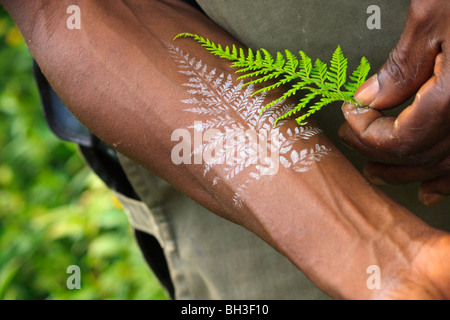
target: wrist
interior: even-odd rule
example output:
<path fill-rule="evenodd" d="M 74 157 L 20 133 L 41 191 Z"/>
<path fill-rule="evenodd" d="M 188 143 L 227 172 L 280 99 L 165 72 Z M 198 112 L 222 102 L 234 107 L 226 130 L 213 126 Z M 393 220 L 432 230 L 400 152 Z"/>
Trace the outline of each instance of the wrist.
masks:
<path fill-rule="evenodd" d="M 367 184 L 360 175 L 337 157 L 333 157 L 330 161 L 340 169 L 341 174 L 334 175 L 330 169 L 327 175 L 304 173 L 301 179 L 292 179 L 292 172 L 281 170 L 267 185 L 261 180 L 253 188 L 249 185 L 244 207 L 252 212 L 244 216 L 253 217 L 254 225 L 249 226 L 286 256 L 320 288 L 333 298 L 358 299 L 371 299 L 376 297 L 409 270 L 417 255 L 428 241 L 436 235 L 436 231 L 424 223 L 411 213 L 388 198 L 377 189 Z M 370 287 L 371 265 L 379 270 L 380 287 Z M 270 195 L 267 200 L 254 198 L 257 192 Z M 285 189 L 278 187 L 276 193 L 272 192 L 274 185 L 279 186 L 287 184 L 287 180 L 291 184 Z M 305 186 L 308 180 L 314 182 L 314 188 Z M 294 194 L 290 195 L 293 190 L 303 190 Z M 329 164 L 321 163 L 322 169 Z"/>
<path fill-rule="evenodd" d="M 422 242 L 415 256 L 409 264 L 408 268 L 404 268 L 400 273 L 382 288 L 374 297 L 377 299 L 411 299 L 418 300 L 431 299 L 435 300 L 450 299 L 450 275 L 448 267 L 448 261 L 450 261 L 450 234 L 436 230 L 432 236 L 427 240 Z"/>

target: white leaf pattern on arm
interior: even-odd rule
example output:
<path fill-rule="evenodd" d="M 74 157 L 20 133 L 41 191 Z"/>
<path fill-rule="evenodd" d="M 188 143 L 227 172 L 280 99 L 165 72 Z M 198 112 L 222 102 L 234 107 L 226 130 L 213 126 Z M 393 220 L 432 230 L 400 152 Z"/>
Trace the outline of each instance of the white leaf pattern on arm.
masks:
<path fill-rule="evenodd" d="M 313 163 L 320 161 L 331 152 L 331 148 L 318 144 L 299 152 L 292 147 L 297 140 L 308 140 L 323 132 L 319 129 L 311 126 L 298 126 L 293 129 L 288 129 L 284 134 L 279 131 L 285 120 L 278 122 L 278 127 L 274 127 L 275 120 L 293 108 L 293 104 L 286 104 L 283 100 L 260 114 L 260 111 L 265 104 L 266 93 L 263 92 L 253 97 L 254 85 L 243 86 L 243 82 L 234 84 L 231 75 L 222 73 L 218 74 L 216 68 L 209 71 L 207 65 L 184 52 L 180 48 L 166 42 L 167 48 L 178 65 L 179 72 L 187 76 L 187 82 L 183 84 L 192 97 L 180 101 L 189 107 L 182 111 L 198 114 L 202 117 L 201 128 L 192 126 L 196 130 L 216 129 L 221 130 L 207 142 L 193 149 L 193 155 L 202 152 L 214 150 L 218 151 L 213 160 L 205 165 L 204 175 L 208 174 L 213 165 L 223 165 L 226 173 L 225 179 L 232 179 L 239 175 L 243 170 L 253 165 L 252 170 L 243 184 L 238 187 L 233 199 L 234 203 L 238 207 L 242 206 L 241 193 L 247 188 L 247 184 L 260 179 L 268 168 L 256 162 L 257 156 L 257 146 L 248 145 L 247 141 L 239 141 L 227 150 L 221 150 L 216 148 L 225 144 L 230 135 L 250 129 L 257 133 L 263 130 L 267 133 L 267 145 L 270 150 L 278 150 L 280 164 L 286 168 L 291 168 L 296 172 L 306 172 Z M 236 163 L 226 163 L 225 159 L 230 153 L 237 154 L 243 160 Z M 217 185 L 221 179 L 214 176 L 212 185 Z M 278 139 L 272 139 L 272 134 L 277 134 Z"/>

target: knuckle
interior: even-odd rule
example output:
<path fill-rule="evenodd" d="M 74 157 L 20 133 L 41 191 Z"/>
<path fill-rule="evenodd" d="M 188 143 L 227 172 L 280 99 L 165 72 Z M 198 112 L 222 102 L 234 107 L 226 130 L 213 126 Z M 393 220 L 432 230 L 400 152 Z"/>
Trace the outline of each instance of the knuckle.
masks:
<path fill-rule="evenodd" d="M 393 155 L 410 163 L 414 165 L 426 166 L 435 164 L 436 160 L 432 155 L 423 151 L 429 149 L 427 148 L 424 149 L 424 144 L 417 139 L 417 135 L 415 131 L 412 131 L 411 134 L 406 134 L 404 132 L 401 136 L 397 135 L 394 139 L 396 142 L 395 146 L 391 149 Z"/>
<path fill-rule="evenodd" d="M 411 165 L 420 167 L 425 168 L 430 168 L 436 165 L 436 160 L 432 158 L 422 155 L 417 154 L 413 154 L 406 157 L 408 160 L 408 164 Z"/>
<path fill-rule="evenodd" d="M 434 11 L 442 5 L 441 0 L 430 0 L 426 1 L 420 0 L 411 0 L 411 2 L 408 14 L 408 18 L 412 20 L 415 24 L 426 25 L 433 21 Z"/>
<path fill-rule="evenodd" d="M 402 144 L 398 146 L 394 152 L 398 157 L 403 158 L 417 159 L 418 161 L 422 161 L 421 157 L 414 154 L 414 147 L 410 144 Z"/>
<path fill-rule="evenodd" d="M 438 101 L 435 103 L 435 107 L 437 107 L 440 109 L 437 111 L 444 113 L 444 112 L 448 113 L 450 108 L 450 77 L 448 76 L 446 77 L 437 77 L 436 80 L 435 84 L 433 89 L 434 101 Z"/>
<path fill-rule="evenodd" d="M 438 41 L 436 34 L 436 5 L 429 5 L 433 2 L 439 2 L 439 0 L 434 0 L 426 1 L 420 0 L 416 1 L 412 0 L 408 14 L 407 24 L 397 45 L 390 53 L 387 61 L 382 70 L 385 74 L 397 88 L 403 89 L 412 83 L 424 80 L 429 77 L 432 70 L 427 71 L 434 65 L 434 54 L 428 54 L 437 51 Z"/>
<path fill-rule="evenodd" d="M 371 123 L 361 134 L 360 138 L 366 145 L 372 149 L 379 151 L 386 151 L 390 153 L 398 149 L 399 144 L 401 141 L 395 136 L 394 127 L 393 123 L 394 119 L 389 117 L 382 117 Z"/>
<path fill-rule="evenodd" d="M 425 166 L 430 163 L 431 159 L 427 158 L 422 153 L 418 152 L 416 143 L 412 140 L 401 140 L 403 141 L 395 140 L 399 142 L 391 149 L 391 153 L 396 157 L 401 160 L 416 165 L 420 165 Z"/>
<path fill-rule="evenodd" d="M 447 156 L 446 158 L 441 161 L 437 164 L 437 167 L 442 170 L 442 171 L 447 173 L 450 172 L 450 156 Z"/>
<path fill-rule="evenodd" d="M 383 69 L 387 74 L 391 81 L 396 87 L 400 89 L 404 88 L 408 86 L 408 80 L 411 79 L 411 75 L 415 74 L 413 63 L 410 58 L 412 56 L 402 48 L 398 46 L 393 49 L 389 55 L 387 62 Z"/>

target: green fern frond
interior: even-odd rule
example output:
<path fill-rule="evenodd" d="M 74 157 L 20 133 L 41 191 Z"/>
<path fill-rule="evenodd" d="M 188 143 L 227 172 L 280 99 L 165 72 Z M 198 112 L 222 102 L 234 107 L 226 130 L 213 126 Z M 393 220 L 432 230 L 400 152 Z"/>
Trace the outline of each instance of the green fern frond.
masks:
<path fill-rule="evenodd" d="M 371 68 L 369 63 L 367 59 L 364 57 L 361 58 L 360 64 L 350 77 L 349 77 L 352 82 L 347 83 L 346 85 L 346 89 L 354 94 L 359 87 L 364 83 L 369 73 Z"/>
<path fill-rule="evenodd" d="M 315 62 L 314 68 L 312 70 L 311 74 L 311 78 L 317 81 L 319 81 L 320 84 L 324 84 L 327 78 L 327 65 L 318 59 Z"/>
<path fill-rule="evenodd" d="M 340 92 L 341 87 L 346 83 L 347 71 L 347 60 L 344 56 L 340 46 L 339 45 L 333 54 L 332 59 L 330 63 L 330 69 L 327 74 L 327 79 L 328 77 L 330 87 L 331 87 Z"/>
<path fill-rule="evenodd" d="M 210 52 L 218 57 L 232 61 L 231 67 L 237 68 L 236 73 L 245 73 L 237 79 L 251 79 L 243 85 L 258 84 L 272 81 L 270 84 L 256 91 L 253 95 L 269 91 L 292 82 L 291 87 L 278 98 L 265 105 L 260 112 L 274 106 L 301 91 L 306 91 L 304 96 L 294 108 L 277 119 L 274 125 L 280 120 L 290 117 L 306 109 L 307 111 L 295 119 L 299 125 L 304 125 L 306 119 L 326 106 L 337 101 L 343 101 L 356 104 L 353 97 L 356 91 L 365 81 L 370 71 L 370 65 L 367 59 L 363 56 L 357 69 L 347 78 L 348 62 L 339 45 L 333 54 L 329 69 L 327 64 L 317 59 L 313 64 L 311 59 L 304 51 L 299 51 L 298 57 L 288 50 L 283 53 L 278 52 L 274 56 L 265 49 L 256 50 L 248 49 L 246 54 L 242 48 L 237 49 L 235 45 L 222 47 L 220 44 L 216 44 L 210 40 L 196 34 L 188 33 L 182 33 L 173 38 L 188 37 L 193 38 Z"/>
<path fill-rule="evenodd" d="M 336 101 L 335 99 L 326 97 L 325 98 L 321 98 L 320 101 L 309 107 L 309 110 L 304 114 L 296 119 L 297 123 L 300 125 L 304 125 L 308 122 L 304 122 L 305 119 L 311 116 L 318 111 L 323 107 L 331 103 Z"/>
<path fill-rule="evenodd" d="M 305 97 L 300 100 L 300 101 L 294 108 L 283 115 L 276 119 L 274 125 L 275 127 L 278 122 L 279 121 L 288 118 L 297 113 L 306 107 L 310 102 L 312 99 L 316 98 L 317 94 L 313 92 L 305 95 Z M 304 125 L 298 120 L 297 121 L 300 125 Z M 300 117 L 296 119 L 299 119 L 302 117 Z"/>

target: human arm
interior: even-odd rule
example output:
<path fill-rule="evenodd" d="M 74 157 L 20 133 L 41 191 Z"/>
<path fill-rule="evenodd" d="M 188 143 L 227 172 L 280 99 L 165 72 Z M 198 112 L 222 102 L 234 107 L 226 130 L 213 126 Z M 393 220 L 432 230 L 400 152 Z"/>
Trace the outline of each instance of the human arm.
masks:
<path fill-rule="evenodd" d="M 402 35 L 397 45 L 392 51 L 387 61 L 374 77 L 368 80 L 354 96 L 357 101 L 372 108 L 362 112 L 355 112 L 355 106 L 347 104 L 343 109 L 347 122 L 340 130 L 341 136 L 346 143 L 372 159 L 365 169 L 367 175 L 373 182 L 399 184 L 422 180 L 419 192 L 419 199 L 426 204 L 433 205 L 443 200 L 445 195 L 450 195 L 450 131 L 448 123 L 450 116 L 450 2 L 446 0 L 423 1 L 413 0 L 410 5 L 407 22 Z M 385 117 L 381 111 L 397 107 L 415 96 L 414 101 L 396 117 Z"/>
<path fill-rule="evenodd" d="M 239 175 L 228 179 L 227 167 L 219 165 L 211 167 L 208 175 L 204 175 L 205 166 L 193 164 L 176 165 L 171 157 L 174 144 L 171 137 L 175 130 L 192 126 L 196 120 L 207 121 L 212 118 L 182 111 L 186 108 L 181 101 L 192 97 L 183 84 L 187 82 L 186 74 L 182 74 L 167 45 L 177 33 L 190 31 L 207 36 L 220 44 L 237 42 L 201 14 L 177 1 L 114 1 L 114 6 L 104 1 L 80 1 L 75 3 L 81 7 L 82 26 L 80 30 L 66 29 L 66 8 L 75 1 L 22 1 L 20 10 L 13 7 L 20 1 L 2 1 L 18 25 L 33 55 L 50 82 L 66 104 L 85 125 L 110 145 L 171 183 L 186 194 L 218 215 L 245 226 L 285 255 L 323 290 L 335 298 L 364 298 L 381 297 L 391 291 L 393 282 L 399 288 L 406 283 L 411 284 L 411 272 L 417 271 L 415 291 L 409 290 L 400 293 L 420 295 L 430 291 L 436 298 L 448 293 L 448 279 L 437 272 L 439 286 L 434 285 L 417 262 L 433 248 L 439 247 L 448 248 L 447 235 L 429 227 L 368 184 L 353 167 L 331 144 L 324 135 L 318 134 L 307 139 L 299 138 L 292 142 L 292 150 L 296 150 L 298 155 L 320 146 L 327 151 L 321 159 L 315 158 L 297 172 L 291 167 L 281 165 L 275 175 L 262 175 L 257 179 L 250 175 L 256 171 L 255 164 L 245 168 Z M 191 40 L 177 40 L 176 45 L 205 65 L 216 68 L 216 73 L 234 74 L 227 63 L 212 57 Z M 382 273 L 382 291 L 373 291 L 366 288 L 367 266 L 378 264 Z M 280 126 L 280 132 L 294 131 L 296 127 L 294 120 Z M 247 128 L 247 122 L 235 113 L 233 120 Z M 237 206 L 233 199 L 239 187 L 241 205 Z M 443 274 L 446 265 L 435 264 Z M 289 152 L 291 165 L 294 153 Z"/>

